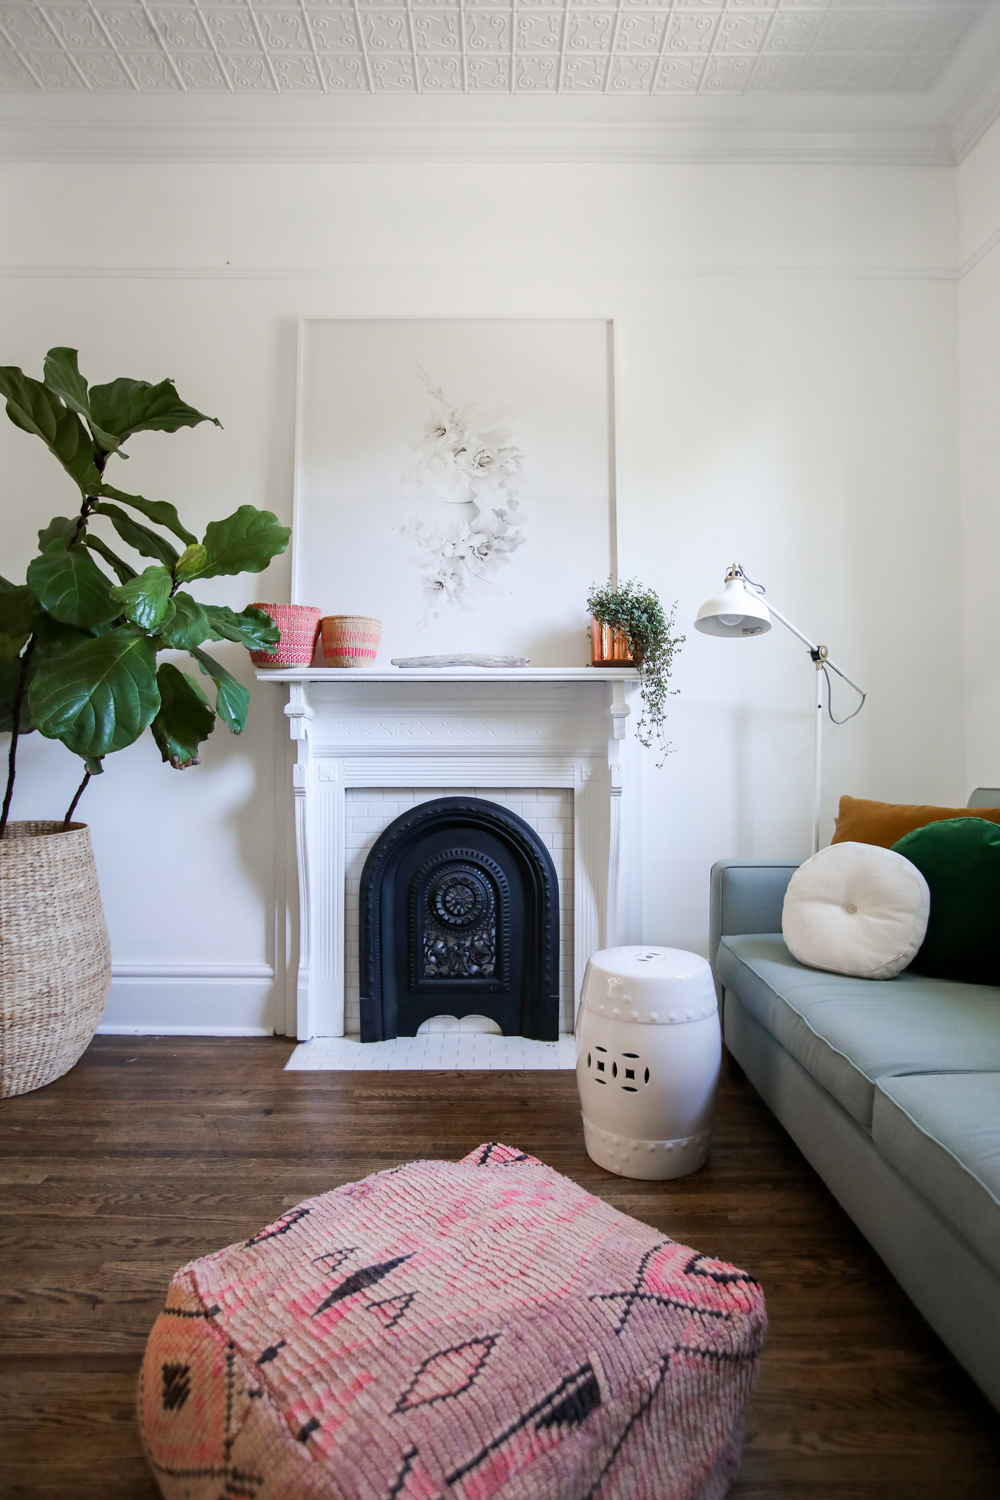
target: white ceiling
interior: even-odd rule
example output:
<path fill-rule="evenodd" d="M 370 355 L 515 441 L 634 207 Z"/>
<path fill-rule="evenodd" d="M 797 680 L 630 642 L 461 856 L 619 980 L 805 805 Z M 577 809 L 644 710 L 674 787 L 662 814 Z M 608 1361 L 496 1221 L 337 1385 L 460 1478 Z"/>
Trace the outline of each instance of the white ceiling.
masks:
<path fill-rule="evenodd" d="M 1000 111 L 1000 0 L 171 0 L 0 0 L 0 159 L 369 159 L 374 156 L 582 159 L 677 160 L 771 159 L 906 161 L 952 164 Z"/>
<path fill-rule="evenodd" d="M 227 92 L 505 93 L 534 92 L 601 94 L 908 93 L 927 91 L 939 80 L 984 8 L 985 0 L 226 0 L 176 0 L 166 7 L 146 0 L 0 0 L 0 88 L 22 91 Z"/>

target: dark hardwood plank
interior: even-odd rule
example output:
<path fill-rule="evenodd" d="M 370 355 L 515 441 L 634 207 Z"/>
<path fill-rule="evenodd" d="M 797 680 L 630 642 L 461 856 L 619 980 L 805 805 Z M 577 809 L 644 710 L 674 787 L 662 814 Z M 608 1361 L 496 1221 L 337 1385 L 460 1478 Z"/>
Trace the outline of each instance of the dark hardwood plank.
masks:
<path fill-rule="evenodd" d="M 508 1140 L 537 1155 L 619 1208 L 712 1255 L 742 1264 L 764 1284 L 771 1323 L 760 1378 L 748 1414 L 745 1460 L 731 1495 L 740 1500 L 977 1500 L 1000 1491 L 1000 1419 L 954 1362 L 746 1082 L 735 1070 L 723 1080 L 710 1162 L 696 1176 L 666 1185 L 612 1178 L 585 1157 L 573 1074 L 284 1074 L 291 1044 L 282 1040 L 99 1038 L 73 1073 L 46 1089 L 0 1104 L 0 1495 L 145 1500 L 157 1493 L 144 1464 L 134 1412 L 136 1378 L 145 1341 L 171 1275 L 185 1261 L 239 1239 L 303 1198 L 415 1156 L 456 1158 L 486 1139 Z"/>

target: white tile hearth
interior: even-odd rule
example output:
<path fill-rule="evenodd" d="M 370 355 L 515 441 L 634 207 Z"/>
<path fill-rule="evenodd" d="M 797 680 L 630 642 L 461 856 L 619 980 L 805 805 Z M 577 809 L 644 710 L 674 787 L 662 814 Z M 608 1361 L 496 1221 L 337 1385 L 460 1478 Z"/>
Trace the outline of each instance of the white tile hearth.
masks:
<path fill-rule="evenodd" d="M 357 1037 L 319 1038 L 297 1045 L 286 1065 L 286 1071 L 424 1071 L 533 1071 L 575 1069 L 575 1043 L 573 1035 L 562 1035 L 557 1042 L 542 1042 L 520 1037 L 505 1037 L 482 1033 L 451 1033 L 427 1033 L 416 1037 L 362 1044 Z"/>

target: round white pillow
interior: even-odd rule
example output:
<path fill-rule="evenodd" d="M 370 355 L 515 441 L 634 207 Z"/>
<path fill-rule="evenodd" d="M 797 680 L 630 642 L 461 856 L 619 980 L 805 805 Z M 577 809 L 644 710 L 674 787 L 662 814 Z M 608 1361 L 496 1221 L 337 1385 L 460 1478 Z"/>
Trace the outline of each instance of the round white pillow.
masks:
<path fill-rule="evenodd" d="M 791 953 L 801 964 L 859 978 L 881 979 L 895 976 L 912 961 L 924 939 L 930 910 L 930 892 L 926 879 L 913 863 L 889 848 L 845 841 L 819 851 L 795 871 L 786 890 L 782 916 L 782 934 Z"/>

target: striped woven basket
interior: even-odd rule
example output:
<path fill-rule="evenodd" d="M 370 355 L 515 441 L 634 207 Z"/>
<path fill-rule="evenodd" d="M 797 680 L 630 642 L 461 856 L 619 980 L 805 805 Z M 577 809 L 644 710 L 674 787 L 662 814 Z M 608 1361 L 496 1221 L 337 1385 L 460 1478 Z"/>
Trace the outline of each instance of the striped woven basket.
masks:
<path fill-rule="evenodd" d="M 322 646 L 327 667 L 353 668 L 371 666 L 375 660 L 381 636 L 382 623 L 379 619 L 362 615 L 335 615 L 323 617 L 321 624 Z"/>
<path fill-rule="evenodd" d="M 61 822 L 23 821 L 9 823 L 0 844 L 0 1098 L 21 1094 L 48 1084 L 72 1068 L 92 1040 L 108 999 L 111 980 L 110 949 L 88 826 L 72 822 L 65 833 Z"/>
<path fill-rule="evenodd" d="M 274 603 L 255 603 L 252 607 L 268 613 L 280 630 L 280 641 L 274 653 L 250 651 L 251 662 L 258 666 L 284 667 L 291 666 L 309 666 L 312 661 L 320 626 L 320 608 Z"/>

